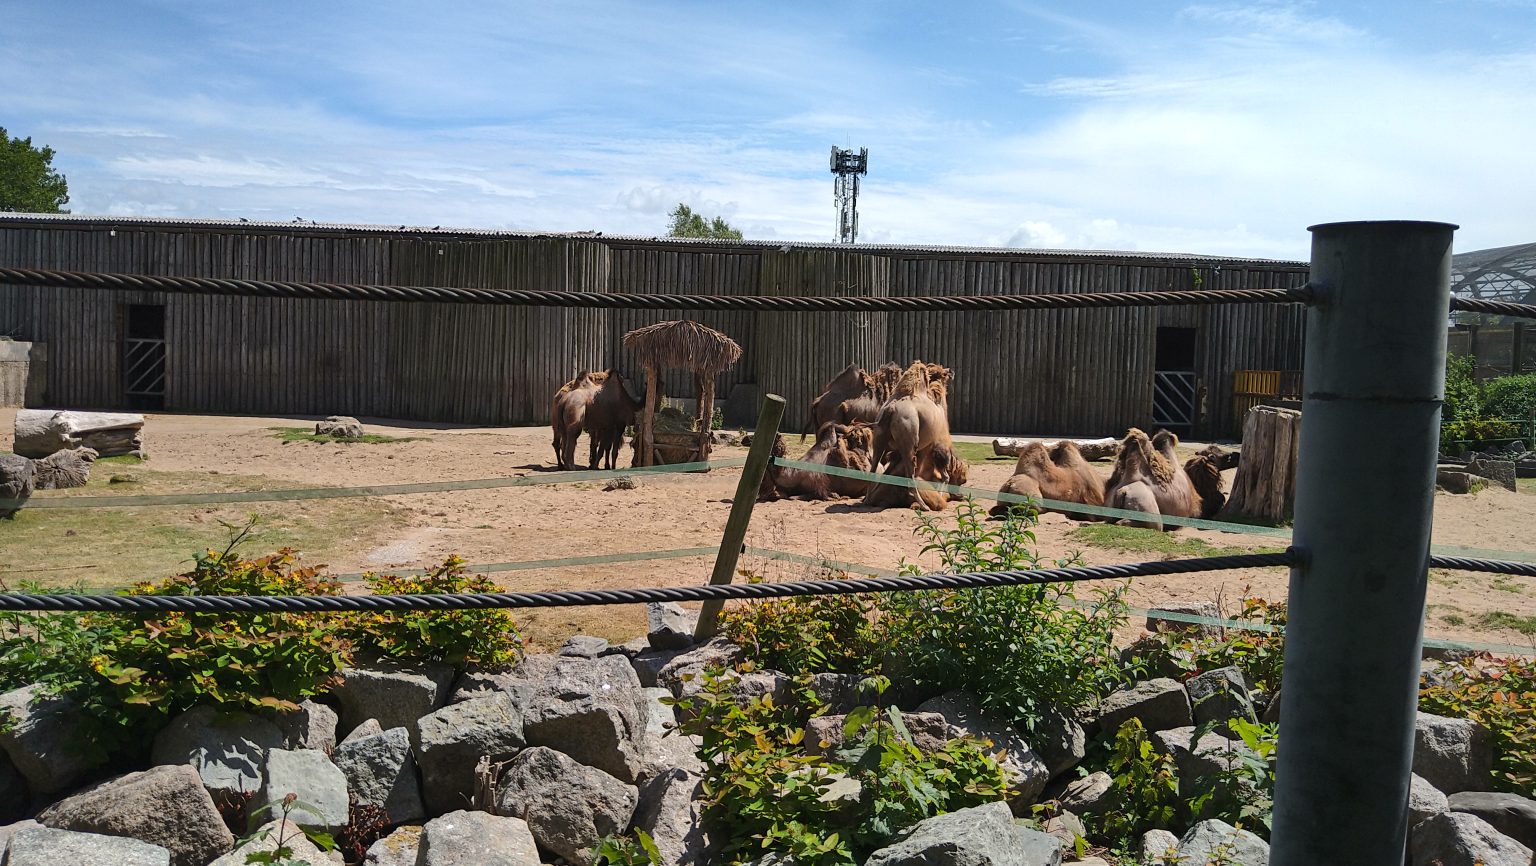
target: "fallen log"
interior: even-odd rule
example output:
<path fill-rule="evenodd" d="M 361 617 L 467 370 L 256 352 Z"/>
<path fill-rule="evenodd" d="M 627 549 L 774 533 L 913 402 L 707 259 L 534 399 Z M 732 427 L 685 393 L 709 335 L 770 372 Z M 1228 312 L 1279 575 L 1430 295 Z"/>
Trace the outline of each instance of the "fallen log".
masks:
<path fill-rule="evenodd" d="M 1087 461 L 1110 459 L 1117 455 L 1120 447 L 1120 441 L 1113 438 L 1091 439 L 1048 440 L 1021 438 L 995 438 L 992 443 L 994 454 L 1017 457 L 1023 448 L 1030 443 L 1039 442 L 1049 450 L 1060 441 L 1070 441 L 1077 445 L 1079 451 Z"/>
<path fill-rule="evenodd" d="M 64 411 L 23 409 L 16 413 L 13 453 L 35 459 L 44 458 L 56 452 L 82 447 L 91 448 L 103 457 L 126 455 L 143 457 L 142 430 L 145 420 L 142 414 Z"/>

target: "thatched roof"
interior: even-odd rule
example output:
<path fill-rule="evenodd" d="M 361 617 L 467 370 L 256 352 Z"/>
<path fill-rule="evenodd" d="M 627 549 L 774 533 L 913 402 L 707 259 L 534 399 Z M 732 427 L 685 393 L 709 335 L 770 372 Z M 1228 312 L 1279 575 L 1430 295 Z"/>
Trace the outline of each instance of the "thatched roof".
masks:
<path fill-rule="evenodd" d="M 713 376 L 731 367 L 741 356 L 742 348 L 725 334 L 694 321 L 683 320 L 663 322 L 636 329 L 624 334 L 623 345 L 634 352 L 642 364 L 655 366 L 687 369 L 699 374 Z"/>

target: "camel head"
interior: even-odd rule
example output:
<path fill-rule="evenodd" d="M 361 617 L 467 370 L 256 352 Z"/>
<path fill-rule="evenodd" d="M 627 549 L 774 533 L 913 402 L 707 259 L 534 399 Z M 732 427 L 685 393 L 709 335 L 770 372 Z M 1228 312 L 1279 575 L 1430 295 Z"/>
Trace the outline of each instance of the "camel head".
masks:
<path fill-rule="evenodd" d="M 1179 443 L 1179 438 L 1173 433 L 1160 428 L 1151 439 L 1152 446 L 1170 459 L 1174 459 L 1175 453 L 1174 449 Z"/>

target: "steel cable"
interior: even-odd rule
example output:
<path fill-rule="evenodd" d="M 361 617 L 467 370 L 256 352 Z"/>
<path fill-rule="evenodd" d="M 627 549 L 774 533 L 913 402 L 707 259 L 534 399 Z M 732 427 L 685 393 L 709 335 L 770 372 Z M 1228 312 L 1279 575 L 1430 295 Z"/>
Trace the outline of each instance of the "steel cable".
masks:
<path fill-rule="evenodd" d="M 68 288 L 149 291 L 185 294 L 314 299 L 622 309 L 654 309 L 800 311 L 941 311 L 1055 309 L 1229 304 L 1242 303 L 1304 303 L 1311 298 L 1310 288 L 1205 290 L 1017 295 L 978 295 L 910 297 L 803 297 L 649 294 L 295 282 L 0 268 L 0 283 Z"/>
<path fill-rule="evenodd" d="M 1451 311 L 1462 312 L 1473 312 L 1522 318 L 1536 319 L 1536 305 L 1473 298 L 1453 297 L 1450 305 Z"/>

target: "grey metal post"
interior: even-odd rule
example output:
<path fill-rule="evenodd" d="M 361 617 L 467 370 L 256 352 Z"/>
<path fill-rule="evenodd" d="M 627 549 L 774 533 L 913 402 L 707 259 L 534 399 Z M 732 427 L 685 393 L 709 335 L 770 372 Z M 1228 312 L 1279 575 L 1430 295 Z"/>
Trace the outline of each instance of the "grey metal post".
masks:
<path fill-rule="evenodd" d="M 1339 222 L 1313 227 L 1311 282 L 1317 292 L 1307 317 L 1304 387 L 1293 544 L 1308 560 L 1291 571 L 1280 741 L 1270 863 L 1274 866 L 1403 866 L 1439 425 L 1443 388 L 1453 226 L 1439 222 Z"/>

